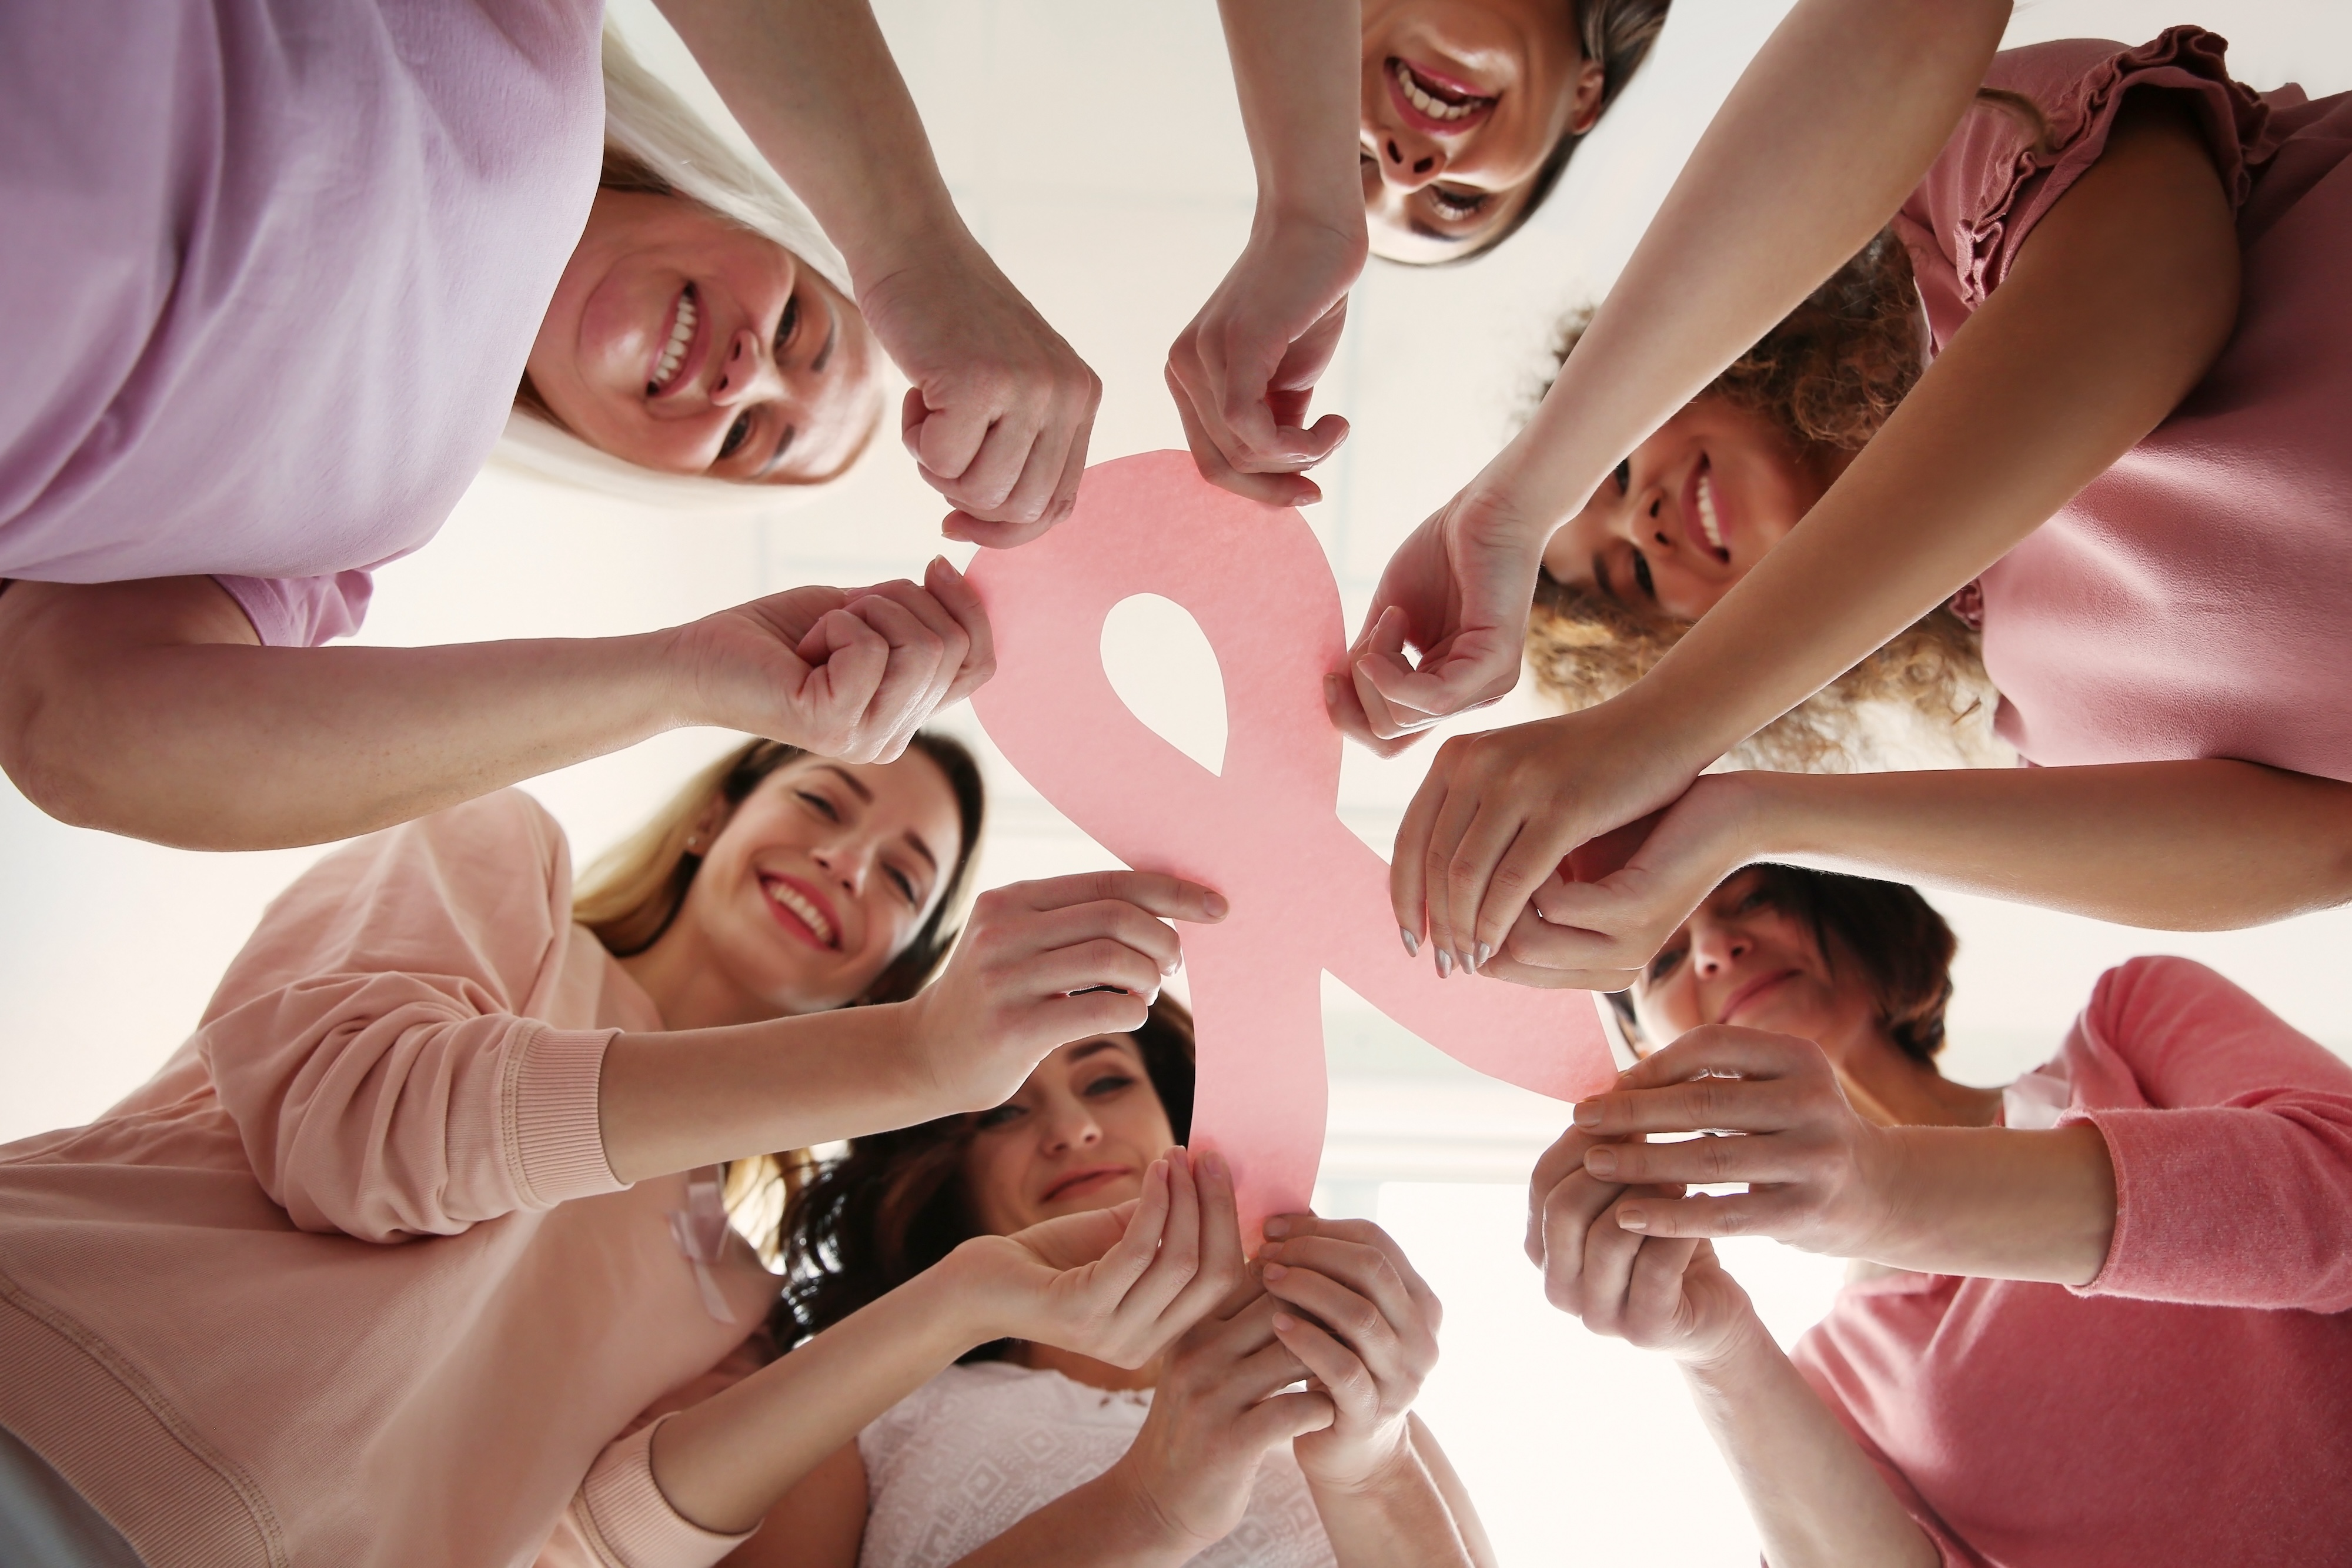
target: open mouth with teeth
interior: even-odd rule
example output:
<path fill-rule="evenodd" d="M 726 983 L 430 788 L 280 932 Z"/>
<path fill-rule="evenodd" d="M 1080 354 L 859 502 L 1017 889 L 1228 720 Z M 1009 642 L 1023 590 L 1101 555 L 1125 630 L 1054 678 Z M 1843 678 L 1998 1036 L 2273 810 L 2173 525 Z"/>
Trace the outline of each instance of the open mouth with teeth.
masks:
<path fill-rule="evenodd" d="M 1725 538 L 1719 504 L 1709 460 L 1702 456 L 1692 481 L 1692 504 L 1685 520 L 1685 533 L 1696 531 L 1696 537 L 1694 541 L 1721 562 L 1728 564 L 1731 559 Z"/>
<path fill-rule="evenodd" d="M 673 308 L 669 330 L 647 378 L 646 395 L 656 396 L 667 391 L 678 381 L 695 340 L 700 319 L 700 307 L 693 283 L 684 287 Z"/>
<path fill-rule="evenodd" d="M 814 945 L 837 951 L 840 944 L 837 925 L 821 904 L 784 879 L 762 876 L 759 882 L 782 923 L 797 935 L 804 934 Z"/>
<path fill-rule="evenodd" d="M 1418 68 L 1399 57 L 1388 60 L 1391 82 L 1401 106 L 1423 122 L 1424 129 L 1435 131 L 1458 131 L 1484 116 L 1498 100 L 1494 97 L 1476 94 L 1465 85 L 1443 77 L 1424 67 Z"/>

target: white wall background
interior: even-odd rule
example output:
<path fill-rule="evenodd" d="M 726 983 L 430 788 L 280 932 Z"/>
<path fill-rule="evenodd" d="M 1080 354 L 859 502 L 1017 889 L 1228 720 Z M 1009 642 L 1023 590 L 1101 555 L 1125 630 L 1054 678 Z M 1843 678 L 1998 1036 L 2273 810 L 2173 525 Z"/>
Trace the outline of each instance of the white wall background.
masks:
<path fill-rule="evenodd" d="M 1446 1356 L 1425 1406 L 1470 1479 L 1507 1562 L 1755 1560 L 1738 1503 L 1667 1366 L 1591 1336 L 1546 1308 L 1517 1247 L 1526 1162 L 1559 1125 L 1557 1108 L 1458 1069 L 1332 988 L 1326 1015 L 1336 1080 L 1328 1203 L 1383 1218 L 1450 1302 Z M 1096 456 L 1182 445 L 1159 373 L 1166 346 L 1238 252 L 1251 210 L 1250 170 L 1209 0 L 881 0 L 877 8 L 972 228 L 1105 380 Z M 1680 0 L 1658 52 L 1526 232 L 1473 269 L 1417 273 L 1375 264 L 1353 299 L 1346 340 L 1318 403 L 1349 414 L 1356 435 L 1322 476 L 1329 499 L 1308 514 L 1329 551 L 1352 624 L 1390 549 L 1499 445 L 1526 405 L 1553 320 L 1602 294 L 1702 126 L 1786 0 Z M 937 548 L 940 505 L 904 464 L 887 462 L 807 506 L 766 516 L 670 517 L 486 474 L 430 549 L 383 572 L 366 640 L 389 643 L 643 631 L 794 583 L 913 575 Z M 184 853 L 59 827 L 0 785 L 0 1140 L 85 1119 L 145 1076 L 182 1038 L 264 904 L 320 851 L 224 857 Z M 2044 1058 L 2103 967 L 2133 953 L 2172 950 L 2213 963 L 2321 1040 L 2352 1050 L 2342 998 L 2352 913 L 2221 936 L 2150 935 L 1964 897 L 1937 897 L 1963 936 L 1949 1069 L 1971 1082 L 1997 1082 Z M 2262 88 L 2297 78 L 2315 94 L 2352 88 L 2352 14 L 2324 0 L 2215 0 L 2200 11 L 2125 0 L 2044 0 L 2020 5 L 2011 41 L 2089 35 L 2138 41 L 2174 21 L 2200 20 L 2231 37 L 2236 73 Z M 686 731 L 534 783 L 585 856 L 617 835 L 730 737 Z M 997 822 L 982 872 L 992 883 L 1107 863 L 1108 857 L 992 758 Z M 1188 662 L 1147 613 L 1130 615 L 1107 652 L 1140 682 L 1144 715 L 1177 738 L 1220 728 L 1203 647 Z M 1820 1312 L 1835 1267 L 1764 1244 L 1743 1244 L 1732 1262 L 1786 1338 Z M 1384 852 L 1427 749 L 1385 764 L 1350 748 L 1340 804 L 1349 824 Z M 646 0 L 615 0 L 614 10 L 656 67 L 716 107 Z M 1523 696 L 1478 720 L 1502 724 L 1536 711 Z M 977 741 L 968 714 L 947 722 Z"/>

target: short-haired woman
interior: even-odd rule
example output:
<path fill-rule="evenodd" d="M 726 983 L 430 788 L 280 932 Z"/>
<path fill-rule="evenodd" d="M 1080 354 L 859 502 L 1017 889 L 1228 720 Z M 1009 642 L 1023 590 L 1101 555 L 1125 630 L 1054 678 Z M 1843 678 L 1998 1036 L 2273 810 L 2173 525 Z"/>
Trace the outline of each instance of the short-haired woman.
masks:
<path fill-rule="evenodd" d="M 1260 1280 L 1230 1298 L 1158 1362 L 1132 1369 L 1016 1338 L 978 1348 L 874 1422 L 781 1502 L 760 1536 L 730 1561 L 749 1568 L 966 1568 L 1098 1564 L 1488 1565 L 1494 1561 L 1465 1493 L 1411 1405 L 1436 1354 L 1437 1302 L 1390 1238 L 1370 1223 L 1297 1217 L 1270 1222 Z M 1188 1134 L 1194 1081 L 1190 1016 L 1163 996 L 1139 1027 L 1064 1045 L 996 1108 L 860 1139 L 793 1200 L 782 1230 L 791 1282 L 778 1314 L 778 1339 L 818 1333 L 971 1240 L 1107 1209 L 1133 1198 L 1153 1159 Z M 1279 1392 L 1303 1377 L 1307 1392 Z"/>
<path fill-rule="evenodd" d="M 90 1124 L 9 1145 L 0 1166 L 0 1515 L 132 1551 L 147 1564 L 527 1563 L 563 1526 L 594 1560 L 638 1568 L 697 1568 L 721 1556 L 797 1475 L 778 1427 L 843 1439 L 971 1343 L 1019 1331 L 1139 1361 L 1241 1277 L 1229 1192 L 1160 1166 L 1134 1215 L 971 1252 L 788 1366 L 696 1404 L 714 1367 L 751 1364 L 777 1283 L 727 1225 L 720 1166 L 1001 1100 L 1057 1044 L 1138 1022 L 1180 949 L 1162 916 L 1209 918 L 1206 889 L 1124 873 L 1013 885 L 983 894 L 953 949 L 983 809 L 980 776 L 960 745 L 928 734 L 891 764 L 849 764 L 754 741 L 715 764 L 575 894 L 563 833 L 528 796 L 508 790 L 357 842 L 315 865 L 274 904 L 224 978 L 195 1033 L 151 1082 Z M 875 1369 L 878 1404 L 843 1404 L 844 1365 Z M 1208 1269 L 1204 1207 L 1231 1261 Z"/>
<path fill-rule="evenodd" d="M 2139 47 L 2074 39 L 2001 54 L 1979 105 L 1865 260 L 1641 444 L 1552 539 L 1547 565 L 1578 603 L 1552 595 L 1537 627 L 1538 667 L 1559 674 L 1623 651 L 1627 625 L 1673 650 L 1617 694 L 1583 711 L 1448 743 L 1404 821 L 1393 881 L 1400 922 L 1474 965 L 1502 950 L 1513 977 L 1620 986 L 1718 878 L 1749 859 L 1807 858 L 2147 925 L 2183 928 L 2254 924 L 2352 898 L 2352 641 L 2331 587 L 2351 570 L 2352 447 L 2337 437 L 2352 385 L 2352 329 L 2337 262 L 2352 234 L 2352 95 L 2258 94 L 2231 78 L 2219 37 L 2180 26 Z M 2037 767 L 1691 788 L 1703 768 L 1841 676 L 1927 697 L 1932 720 L 1967 709 L 1948 677 L 1975 635 L 1977 622 L 1998 736 Z M 1683 799 L 1625 876 L 1598 890 L 1547 879 L 1568 850 Z M 1909 272 L 1937 351 L 1913 387 L 1897 341 Z"/>
<path fill-rule="evenodd" d="M 593 5 L 457 0 L 418 7 L 337 0 L 283 15 L 263 0 L 100 0 L 12 5 L 0 17 L 0 183 L 11 225 L 0 259 L 0 355 L 27 370 L 0 399 L 0 763 L 31 800 L 64 821 L 197 848 L 246 848 L 322 841 L 383 827 L 684 724 L 741 729 L 860 760 L 893 756 L 944 694 L 987 673 L 976 605 L 945 569 L 879 598 L 803 591 L 656 635 L 317 653 L 363 617 L 373 570 L 431 540 L 522 401 L 547 419 L 509 444 L 563 447 L 574 468 L 809 485 L 841 473 L 878 428 L 886 350 L 916 383 L 902 425 L 921 469 L 959 507 L 950 533 L 1000 546 L 1042 532 L 1076 493 L 1097 383 L 963 230 L 865 0 L 793 7 L 799 34 L 758 0 L 671 5 L 669 13 L 754 141 L 814 209 L 734 155 L 632 58 Z"/>
<path fill-rule="evenodd" d="M 2209 969 L 2179 958 L 2137 958 L 2105 974 L 2052 1062 L 1998 1091 L 1954 1083 L 1936 1071 L 1955 942 L 1940 917 L 1908 886 L 1760 865 L 1725 881 L 1675 932 L 1620 1004 L 1645 1060 L 1586 1103 L 1533 1176 L 1528 1243 L 1552 1301 L 1595 1330 L 1675 1356 L 1748 1500 L 1773 1568 L 1813 1564 L 2332 1563 L 2352 1531 L 2352 1068 Z M 1706 1238 L 1755 1234 L 1858 1261 L 1831 1312 L 1788 1355 L 1776 1345 Z M 1744 1195 L 1684 1196 L 1688 1186 L 1746 1182 Z"/>

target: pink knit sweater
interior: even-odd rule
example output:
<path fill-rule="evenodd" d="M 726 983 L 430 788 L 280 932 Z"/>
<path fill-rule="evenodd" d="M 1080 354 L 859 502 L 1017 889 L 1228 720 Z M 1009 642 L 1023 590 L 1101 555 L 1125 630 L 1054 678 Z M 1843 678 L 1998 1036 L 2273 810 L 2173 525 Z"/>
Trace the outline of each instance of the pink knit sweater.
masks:
<path fill-rule="evenodd" d="M 530 1564 L 555 1534 L 574 1560 L 652 1568 L 700 1568 L 733 1545 L 677 1516 L 652 1482 L 640 1413 L 728 1357 L 765 1314 L 775 1283 L 738 1239 L 712 1270 L 732 1323 L 718 1321 L 669 1223 L 688 1204 L 685 1175 L 621 1186 L 603 1155 L 596 1099 L 602 1054 L 614 1032 L 660 1029 L 655 1006 L 570 915 L 571 869 L 562 831 L 530 797 L 509 791 L 363 840 L 320 862 L 276 902 L 221 984 L 196 1033 L 148 1084 L 93 1123 L 0 1148 L 0 1424 L 38 1450 L 157 1567 Z"/>
<path fill-rule="evenodd" d="M 2105 1269 L 2087 1288 L 1902 1273 L 1851 1286 L 1797 1348 L 1796 1361 L 1951 1563 L 2000 1568 L 2159 1568 L 2165 1564 L 2336 1565 L 2352 1559 L 2352 1067 L 2295 1031 L 2216 973 L 2184 959 L 2143 957 L 2106 973 L 2048 1072 L 2068 1083 L 2073 1104 L 2060 1121 L 2096 1124 L 2112 1153 L 2118 1190 L 2116 1227 Z"/>

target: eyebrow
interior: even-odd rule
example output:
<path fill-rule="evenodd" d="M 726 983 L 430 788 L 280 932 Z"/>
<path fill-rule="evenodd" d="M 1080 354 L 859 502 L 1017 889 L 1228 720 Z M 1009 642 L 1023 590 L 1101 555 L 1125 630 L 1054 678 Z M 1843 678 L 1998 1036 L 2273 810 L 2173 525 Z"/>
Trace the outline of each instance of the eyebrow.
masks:
<path fill-rule="evenodd" d="M 810 362 L 810 370 L 814 372 L 823 372 L 838 339 L 838 314 L 828 298 L 824 301 L 829 325 L 826 339 Z"/>
<path fill-rule="evenodd" d="M 1603 552 L 1596 550 L 1591 557 L 1591 566 L 1594 581 L 1604 595 L 1622 603 L 1623 600 L 1610 580 Z"/>
<path fill-rule="evenodd" d="M 833 773 L 865 803 L 871 804 L 875 798 L 871 789 L 839 766 L 830 763 L 821 763 L 814 770 Z M 938 858 L 921 836 L 910 829 L 903 835 L 908 845 L 936 872 L 940 864 Z"/>
<path fill-rule="evenodd" d="M 1417 217 L 1408 218 L 1408 230 L 1417 236 L 1449 244 L 1461 244 L 1468 242 L 1476 236 L 1475 232 L 1453 234 L 1438 229 Z"/>
<path fill-rule="evenodd" d="M 1123 1042 L 1118 1040 L 1106 1038 L 1094 1040 L 1077 1048 L 1065 1060 L 1069 1063 L 1075 1063 L 1101 1051 L 1118 1050 Z"/>

